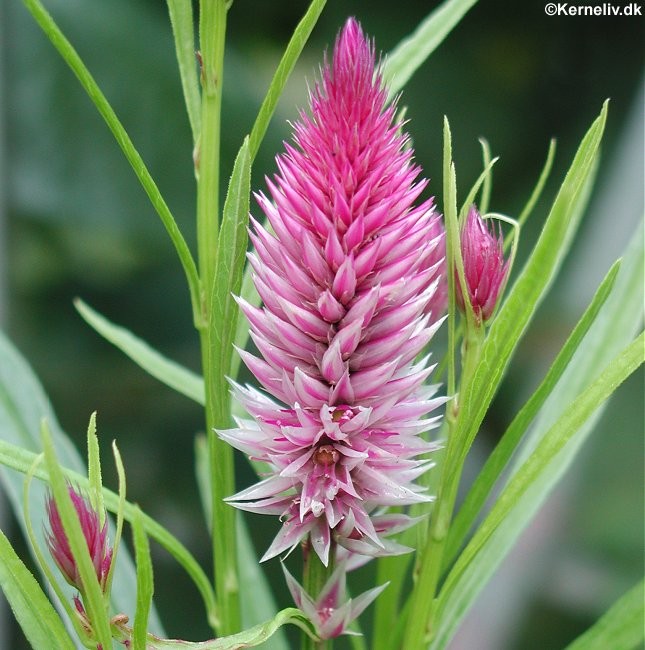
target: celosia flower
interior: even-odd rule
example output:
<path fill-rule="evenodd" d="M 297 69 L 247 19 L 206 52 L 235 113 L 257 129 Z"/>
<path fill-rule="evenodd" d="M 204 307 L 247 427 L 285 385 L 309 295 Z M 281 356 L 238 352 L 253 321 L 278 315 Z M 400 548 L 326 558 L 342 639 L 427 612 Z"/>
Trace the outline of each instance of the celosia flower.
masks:
<path fill-rule="evenodd" d="M 494 227 L 490 230 L 478 212 L 476 206 L 472 205 L 461 233 L 461 251 L 463 260 L 466 283 L 471 304 L 478 323 L 487 321 L 491 316 L 496 306 L 500 292 L 506 280 L 510 263 L 504 259 L 503 248 L 503 238 L 501 232 L 496 236 Z M 464 312 L 465 308 L 460 286 L 458 280 L 456 296 L 459 308 Z"/>
<path fill-rule="evenodd" d="M 99 583 L 104 590 L 112 559 L 112 549 L 108 546 L 107 531 L 107 519 L 101 527 L 99 515 L 82 495 L 70 485 L 68 490 L 77 515 Z M 83 593 L 82 584 L 79 571 L 70 548 L 56 504 L 53 498 L 49 496 L 46 503 L 46 507 L 49 523 L 49 530 L 46 535 L 48 547 L 54 560 L 67 582 Z"/>
<path fill-rule="evenodd" d="M 343 565 L 338 566 L 323 587 L 315 601 L 282 565 L 288 587 L 297 607 L 303 611 L 314 625 L 318 636 L 322 639 L 334 638 L 343 634 L 353 635 L 358 634 L 347 629 L 351 622 L 356 619 L 383 590 L 387 584 L 372 589 L 363 593 L 357 597 L 347 600 L 346 593 L 346 571 Z"/>
<path fill-rule="evenodd" d="M 295 128 L 295 146 L 286 144 L 286 152 L 276 158 L 280 173 L 267 182 L 272 199 L 256 195 L 274 233 L 254 221 L 251 236 L 256 252 L 249 256 L 263 309 L 238 301 L 250 324 L 252 338 L 263 358 L 239 351 L 246 365 L 277 402 L 259 391 L 233 383 L 233 393 L 255 420 L 237 420 L 237 428 L 218 432 L 221 438 L 269 466 L 268 478 L 228 499 L 240 509 L 280 516 L 284 525 L 263 558 L 268 559 L 294 547 L 306 537 L 326 565 L 333 539 L 354 553 L 377 555 L 409 550 L 381 537 L 412 522 L 405 515 L 383 519 L 383 508 L 426 501 L 431 498 L 413 481 L 432 464 L 421 457 L 437 447 L 419 436 L 437 426 L 439 417 L 425 417 L 446 400 L 434 397 L 437 387 L 423 385 L 433 368 L 417 357 L 438 329 L 442 298 L 434 305 L 443 269 L 443 226 L 431 199 L 413 206 L 428 181 L 415 181 L 419 173 L 408 140 L 394 120 L 395 106 L 386 104 L 386 93 L 375 65 L 375 52 L 356 21 L 350 18 L 336 42 L 332 64 L 323 66 L 322 81 L 311 94 L 311 117 L 303 113 Z"/>

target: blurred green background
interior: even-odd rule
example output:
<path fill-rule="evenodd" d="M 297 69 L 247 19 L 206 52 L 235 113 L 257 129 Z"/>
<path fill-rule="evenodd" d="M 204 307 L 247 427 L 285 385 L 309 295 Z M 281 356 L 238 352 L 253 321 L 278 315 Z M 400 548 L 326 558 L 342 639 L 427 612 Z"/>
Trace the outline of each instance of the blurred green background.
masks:
<path fill-rule="evenodd" d="M 193 437 L 204 428 L 199 407 L 154 381 L 88 328 L 71 304 L 77 295 L 116 322 L 126 326 L 169 356 L 198 371 L 199 352 L 182 271 L 158 219 L 108 131 L 70 73 L 17 0 L 0 0 L 2 83 L 0 102 L 3 162 L 0 232 L 0 309 L 9 334 L 39 375 L 66 431 L 82 446 L 89 413 L 96 409 L 104 449 L 116 438 L 127 466 L 129 496 L 178 536 L 208 566 L 210 553 L 193 476 Z M 520 257 L 531 247 L 577 144 L 607 97 L 612 98 L 598 181 L 587 218 L 558 285 L 539 312 L 477 442 L 468 469 L 472 475 L 542 375 L 612 261 L 619 256 L 643 212 L 643 19 L 634 17 L 547 17 L 542 1 L 481 0 L 413 78 L 403 95 L 417 159 L 432 180 L 428 191 L 441 199 L 441 132 L 444 113 L 451 121 L 458 181 L 462 198 L 480 171 L 479 137 L 486 137 L 500 161 L 495 168 L 492 209 L 511 215 L 518 214 L 540 172 L 551 136 L 559 140 L 556 164 L 543 198 L 523 236 Z M 621 388 L 575 466 L 488 588 L 451 647 L 482 650 L 560 648 L 590 625 L 605 608 L 643 575 L 643 373 Z M 46 4 L 94 74 L 139 149 L 191 245 L 194 241 L 195 198 L 189 126 L 185 117 L 166 6 L 161 0 L 49 0 Z M 287 39 L 308 3 L 294 0 L 235 0 L 229 15 L 223 126 L 223 177 L 226 181 L 236 150 L 249 130 Z M 280 103 L 254 168 L 253 188 L 263 188 L 263 176 L 274 172 L 273 157 L 289 134 L 288 123 L 306 103 L 307 85 L 315 79 L 322 56 L 348 15 L 355 15 L 383 52 L 392 49 L 438 2 L 330 0 Z M 169 635 L 197 640 L 208 636 L 197 594 L 174 563 L 155 548 L 156 599 Z M 258 548 L 264 548 L 277 526 L 266 518 L 253 518 Z M 288 604 L 276 561 L 265 568 L 278 587 L 282 605 Z M 8 619 L 8 648 L 25 647 Z M 240 485 L 249 484 L 242 459 Z M 107 483 L 115 483 L 106 466 Z"/>

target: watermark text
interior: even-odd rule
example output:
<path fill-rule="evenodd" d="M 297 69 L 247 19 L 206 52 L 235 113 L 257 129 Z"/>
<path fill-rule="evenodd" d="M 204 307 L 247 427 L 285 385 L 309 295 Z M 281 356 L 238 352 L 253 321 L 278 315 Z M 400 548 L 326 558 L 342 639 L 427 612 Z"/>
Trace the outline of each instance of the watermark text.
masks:
<path fill-rule="evenodd" d="M 612 16 L 616 17 L 623 16 L 643 16 L 642 5 L 638 2 L 631 2 L 621 5 L 611 2 L 603 2 L 599 4 L 574 4 L 567 2 L 550 2 L 545 4 L 544 10 L 547 16 Z"/>

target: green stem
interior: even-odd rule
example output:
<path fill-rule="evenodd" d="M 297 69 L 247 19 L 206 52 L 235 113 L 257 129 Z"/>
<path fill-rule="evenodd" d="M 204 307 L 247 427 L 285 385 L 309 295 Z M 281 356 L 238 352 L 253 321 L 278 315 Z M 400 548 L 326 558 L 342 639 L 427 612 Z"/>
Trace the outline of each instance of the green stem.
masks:
<path fill-rule="evenodd" d="M 209 443 L 209 464 L 211 480 L 212 512 L 212 534 L 215 590 L 218 598 L 220 626 L 217 632 L 221 635 L 228 635 L 239 631 L 241 624 L 237 562 L 235 511 L 222 500 L 234 492 L 234 473 L 232 449 L 218 438 L 214 430 L 229 427 L 230 417 L 228 390 L 225 375 L 226 369 L 218 367 L 215 329 L 218 325 L 213 316 L 213 289 L 217 251 L 219 215 L 220 135 L 223 67 L 227 3 L 223 0 L 202 0 L 200 8 L 200 23 L 199 27 L 202 67 L 201 137 L 197 147 L 196 161 L 198 182 L 197 199 L 197 226 L 199 265 L 202 289 L 200 335 L 205 391 L 207 432 Z"/>
<path fill-rule="evenodd" d="M 412 603 L 403 648 L 422 648 L 432 632 L 435 598 L 442 573 L 443 557 L 457 494 L 460 477 L 465 459 L 464 438 L 461 434 L 459 406 L 458 402 L 453 401 L 447 409 L 446 418 L 448 444 L 441 467 L 441 473 L 436 504 L 432 514 L 428 537 L 423 551 L 419 558 L 417 578 L 412 598 Z M 483 326 L 467 322 L 462 345 L 462 363 L 461 386 L 466 387 L 470 381 L 479 362 L 485 330 Z"/>
<path fill-rule="evenodd" d="M 223 67 L 226 21 L 226 0 L 204 0 L 201 2 L 199 32 L 200 36 L 202 97 L 201 115 L 202 129 L 196 153 L 196 165 L 198 174 L 197 217 L 198 252 L 200 275 L 206 291 L 205 302 L 209 302 L 208 290 L 212 284 L 217 246 L 219 215 L 219 173 L 222 86 L 223 82 Z"/>
<path fill-rule="evenodd" d="M 311 545 L 307 545 L 306 554 L 304 565 L 303 586 L 305 590 L 314 600 L 317 599 L 323 587 L 333 572 L 334 568 L 333 559 L 335 552 L 333 547 L 330 552 L 330 558 L 326 568 Z M 301 650 L 332 650 L 333 640 L 328 640 L 314 641 L 310 636 L 303 632 L 301 644 Z"/>
<path fill-rule="evenodd" d="M 427 542 L 422 554 L 418 574 L 411 601 L 411 607 L 402 648 L 419 648 L 426 647 L 431 624 L 434 602 L 441 573 L 443 552 L 447 537 L 457 492 L 462 466 L 454 467 L 453 458 L 457 455 L 453 453 L 454 446 L 449 445 L 442 468 L 442 474 L 435 507 L 433 513 Z M 453 436 L 455 429 L 451 425 L 449 436 Z"/>

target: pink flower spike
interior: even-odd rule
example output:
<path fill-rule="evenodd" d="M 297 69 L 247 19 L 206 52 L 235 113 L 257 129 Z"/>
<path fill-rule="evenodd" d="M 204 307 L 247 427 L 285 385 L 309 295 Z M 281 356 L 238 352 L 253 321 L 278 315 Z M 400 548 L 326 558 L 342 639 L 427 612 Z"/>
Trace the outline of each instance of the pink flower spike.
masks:
<path fill-rule="evenodd" d="M 328 639 L 337 637 L 343 634 L 354 635 L 358 633 L 347 630 L 349 626 L 390 583 L 385 584 L 367 591 L 355 598 L 347 600 L 346 591 L 346 567 L 341 563 L 334 571 L 323 587 L 318 597 L 314 600 L 289 572 L 283 563 L 282 567 L 288 587 L 297 607 L 303 611 L 313 624 L 320 639 Z"/>
<path fill-rule="evenodd" d="M 509 268 L 509 261 L 504 259 L 503 248 L 503 237 L 500 230 L 498 237 L 493 226 L 490 230 L 477 210 L 476 206 L 472 205 L 461 233 L 461 250 L 469 299 L 478 323 L 488 321 L 496 307 L 501 290 L 506 280 Z M 457 278 L 457 289 L 456 296 L 458 305 L 461 310 L 466 311 L 460 285 Z"/>
<path fill-rule="evenodd" d="M 68 486 L 69 494 L 77 514 L 79 521 L 97 577 L 102 589 L 104 590 L 112 559 L 112 550 L 109 546 L 107 536 L 107 519 L 101 528 L 99 515 L 85 498 L 74 487 Z M 67 582 L 78 589 L 82 593 L 83 589 L 79 571 L 70 548 L 56 504 L 52 496 L 47 496 L 46 507 L 50 530 L 46 532 L 47 545 L 54 560 Z"/>
<path fill-rule="evenodd" d="M 424 457 L 435 448 L 423 437 L 438 425 L 437 418 L 428 415 L 445 401 L 430 398 L 425 382 L 432 371 L 427 355 L 417 362 L 439 326 L 446 305 L 445 230 L 432 198 L 418 201 L 428 182 L 422 178 L 402 125 L 395 120 L 396 106 L 387 103 L 374 46 L 355 19 L 349 18 L 338 37 L 331 60 L 323 64 L 320 81 L 310 93 L 310 113 L 303 111 L 294 126 L 294 139 L 277 158 L 277 173 L 267 181 L 268 193 L 255 196 L 270 225 L 265 229 L 256 218 L 251 220 L 251 239 L 256 249 L 248 258 L 263 306 L 257 308 L 239 299 L 257 352 L 238 350 L 245 364 L 274 401 L 259 391 L 232 383 L 234 396 L 241 402 L 253 420 L 237 419 L 237 428 L 218 431 L 220 438 L 268 466 L 265 480 L 226 499 L 237 508 L 280 517 L 281 527 L 263 559 L 290 552 L 304 541 L 327 566 L 334 546 L 370 556 L 396 554 L 410 550 L 385 537 L 397 527 L 376 524 L 387 506 L 402 506 L 431 500 L 414 481 L 432 465 Z"/>

